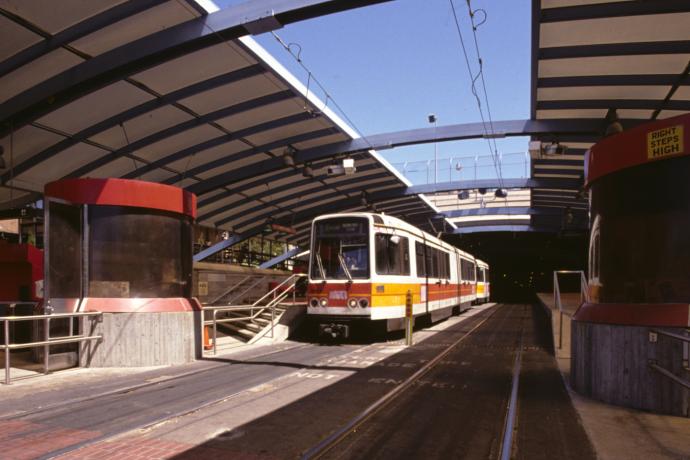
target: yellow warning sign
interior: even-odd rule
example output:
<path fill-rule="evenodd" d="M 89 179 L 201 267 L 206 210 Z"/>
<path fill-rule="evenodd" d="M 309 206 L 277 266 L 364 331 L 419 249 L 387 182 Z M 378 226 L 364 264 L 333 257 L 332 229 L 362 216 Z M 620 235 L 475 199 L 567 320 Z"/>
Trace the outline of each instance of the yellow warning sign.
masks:
<path fill-rule="evenodd" d="M 647 133 L 647 149 L 648 159 L 655 159 L 684 152 L 683 138 L 683 125 L 677 125 L 664 128 Z"/>

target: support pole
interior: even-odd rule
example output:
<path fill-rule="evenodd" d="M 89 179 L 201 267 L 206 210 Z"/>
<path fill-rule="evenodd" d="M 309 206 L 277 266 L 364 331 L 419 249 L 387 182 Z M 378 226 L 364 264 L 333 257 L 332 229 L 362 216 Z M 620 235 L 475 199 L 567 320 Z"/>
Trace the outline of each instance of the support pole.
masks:
<path fill-rule="evenodd" d="M 9 321 L 5 319 L 4 324 L 4 337 L 5 351 L 4 349 L 5 355 L 5 384 L 10 385 L 10 354 L 9 343 L 10 345 L 9 338 Z"/>

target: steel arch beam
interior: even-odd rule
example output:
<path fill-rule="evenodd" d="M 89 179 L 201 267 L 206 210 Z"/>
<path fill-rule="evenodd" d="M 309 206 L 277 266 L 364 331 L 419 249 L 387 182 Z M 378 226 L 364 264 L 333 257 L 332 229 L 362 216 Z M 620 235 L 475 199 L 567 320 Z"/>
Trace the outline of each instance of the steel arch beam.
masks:
<path fill-rule="evenodd" d="M 259 265 L 259 268 L 264 269 L 270 268 L 303 252 L 304 252 L 304 248 L 296 247 Z"/>
<path fill-rule="evenodd" d="M 332 127 L 327 128 L 301 134 L 259 146 L 221 158 L 191 169 L 184 174 L 180 174 L 167 179 L 163 183 L 170 185 L 174 184 L 190 176 L 194 176 L 204 172 L 224 165 L 231 161 L 243 158 L 249 155 L 260 153 L 266 153 L 271 150 L 287 146 L 291 144 L 312 140 L 340 132 L 337 128 Z M 238 172 L 237 176 L 240 176 L 245 179 L 284 168 L 285 164 L 282 157 L 275 157 L 264 161 L 239 168 L 230 172 Z M 189 190 L 195 190 L 201 188 L 200 185 L 206 182 L 202 181 L 186 188 Z M 239 181 L 239 180 L 232 181 L 217 188 Z M 207 190 L 202 193 L 208 193 L 216 188 Z"/>
<path fill-rule="evenodd" d="M 255 108 L 259 108 L 277 102 L 292 98 L 293 94 L 287 90 L 254 99 L 189 120 L 167 128 L 140 139 L 82 166 L 68 175 L 72 177 L 80 177 L 121 158 L 131 154 L 150 145 L 188 130 L 217 120 L 223 117 L 241 113 Z M 298 114 L 289 117 L 265 123 L 224 135 L 196 145 L 195 147 L 206 146 L 203 149 L 241 139 L 245 136 L 259 133 L 266 130 L 306 120 L 306 114 Z M 173 154 L 138 168 L 129 175 L 136 177 L 181 158 Z"/>
<path fill-rule="evenodd" d="M 238 38 L 264 23 L 272 22 L 275 28 L 307 19 L 391 0 L 254 0 L 229 7 L 214 13 L 191 20 L 139 39 L 104 53 L 67 70 L 15 96 L 0 105 L 0 137 L 4 137 L 11 128 L 17 129 L 53 110 L 109 84 L 178 57 L 206 48 L 220 42 Z"/>
<path fill-rule="evenodd" d="M 59 48 L 121 20 L 137 14 L 160 4 L 167 2 L 169 0 L 129 0 L 86 19 L 53 35 L 49 35 L 43 40 L 20 51 L 0 62 L 0 76 L 3 76 Z M 17 21 L 16 16 L 0 8 L 0 14 L 22 25 L 22 21 Z"/>
<path fill-rule="evenodd" d="M 669 86 L 678 83 L 679 76 L 675 74 L 637 74 L 633 75 L 599 75 L 577 76 L 551 77 L 544 77 L 538 78 L 538 88 L 576 87 L 589 86 Z M 681 85 L 690 85 L 690 76 L 685 75 L 680 82 Z"/>
<path fill-rule="evenodd" d="M 551 47 L 539 49 L 539 60 L 552 59 L 579 58 L 611 56 L 618 56 L 668 54 L 683 54 L 690 53 L 690 40 L 679 40 L 677 41 L 641 42 L 636 42 L 609 44 L 581 45 Z"/>
<path fill-rule="evenodd" d="M 544 23 L 593 19 L 622 17 L 642 15 L 661 14 L 690 12 L 690 2 L 683 0 L 664 0 L 662 1 L 654 1 L 632 2 L 625 4 L 625 2 L 593 4 L 541 9 L 540 23 Z"/>
<path fill-rule="evenodd" d="M 300 207 L 319 203 L 319 202 L 343 196 L 349 193 L 357 193 L 356 189 L 350 192 L 337 190 L 333 192 L 319 195 L 303 200 L 298 203 Z M 263 220 L 275 214 L 276 210 L 269 210 L 257 216 L 248 217 L 240 221 L 233 226 L 237 227 L 244 227 L 249 221 L 256 220 Z M 399 180 L 391 176 L 391 180 L 374 184 L 371 187 L 382 187 L 400 184 Z M 296 193 L 282 198 L 276 202 L 276 206 L 285 202 L 299 198 L 304 193 Z M 231 216 L 215 222 L 216 226 L 221 226 L 237 218 L 237 216 Z M 248 215 L 267 207 L 264 204 L 253 208 L 250 210 L 242 211 L 242 215 Z M 356 198 L 361 201 L 361 196 Z"/>
<path fill-rule="evenodd" d="M 181 100 L 221 86 L 253 77 L 265 73 L 265 69 L 259 64 L 246 67 L 202 81 L 143 103 L 97 123 L 63 140 L 32 156 L 14 167 L 14 177 L 49 159 L 70 147 L 101 132 L 133 119 L 144 114 L 167 105 L 171 105 Z M 9 171 L 0 178 L 1 182 L 7 182 L 10 177 Z"/>
<path fill-rule="evenodd" d="M 340 155 L 351 154 L 372 149 L 382 150 L 411 145 L 438 142 L 472 139 L 486 137 L 483 123 L 471 123 L 419 129 L 374 135 L 302 150 L 295 155 L 295 161 L 299 163 L 311 162 Z M 599 137 L 604 121 L 596 119 L 580 119 L 578 120 L 522 120 L 498 121 L 493 123 L 495 134 L 500 136 L 560 135 L 583 136 Z M 249 168 L 242 168 L 217 175 L 187 188 L 197 195 L 203 195 L 225 185 L 245 179 L 254 175 L 273 171 L 281 167 L 282 159 L 271 159 Z M 196 172 L 202 172 L 213 168 L 209 167 Z"/>
<path fill-rule="evenodd" d="M 324 174 L 312 178 L 308 178 L 273 188 L 268 187 L 265 191 L 255 194 L 253 194 L 243 199 L 220 207 L 198 216 L 197 221 L 205 221 L 215 216 L 226 212 L 235 208 L 263 198 L 282 193 L 289 190 L 312 184 L 317 184 L 321 181 L 326 180 L 331 176 Z M 387 173 L 374 174 L 361 178 L 353 179 L 353 181 L 376 179 L 389 176 L 391 174 Z M 358 170 L 358 172 L 364 172 L 376 169 L 379 165 L 370 165 Z M 329 184 L 330 186 L 337 187 L 343 185 L 348 185 L 352 181 L 344 181 L 339 183 Z M 270 179 L 265 181 L 266 184 L 270 184 Z M 250 210 L 245 213 L 250 213 Z"/>
<path fill-rule="evenodd" d="M 441 212 L 446 218 L 457 218 L 475 216 L 510 215 L 546 215 L 550 216 L 557 215 L 559 216 L 563 214 L 563 210 L 555 208 L 518 207 L 494 207 L 490 208 L 476 208 Z M 580 212 L 586 210 L 577 209 L 573 209 L 574 212 Z"/>
<path fill-rule="evenodd" d="M 261 177 L 253 181 L 230 188 L 221 189 L 220 193 L 205 198 L 198 201 L 198 210 L 213 203 L 231 196 L 234 194 L 239 194 L 246 190 L 275 181 L 281 180 L 295 175 L 296 173 L 294 169 L 290 168 L 291 169 L 284 169 L 276 174 L 268 177 Z M 328 163 L 328 159 L 321 162 L 312 164 L 313 169 L 317 169 Z"/>

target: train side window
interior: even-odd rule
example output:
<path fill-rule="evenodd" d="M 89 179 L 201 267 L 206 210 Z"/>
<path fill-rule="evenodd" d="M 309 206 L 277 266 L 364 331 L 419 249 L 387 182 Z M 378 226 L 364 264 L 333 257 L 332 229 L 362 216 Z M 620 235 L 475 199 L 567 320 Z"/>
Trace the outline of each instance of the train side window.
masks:
<path fill-rule="evenodd" d="M 423 244 L 419 242 L 415 242 L 416 259 L 417 277 L 426 277 L 425 262 L 425 248 Z"/>
<path fill-rule="evenodd" d="M 375 240 L 376 272 L 381 275 L 409 275 L 410 270 L 409 249 L 408 238 L 388 234 L 376 233 Z"/>

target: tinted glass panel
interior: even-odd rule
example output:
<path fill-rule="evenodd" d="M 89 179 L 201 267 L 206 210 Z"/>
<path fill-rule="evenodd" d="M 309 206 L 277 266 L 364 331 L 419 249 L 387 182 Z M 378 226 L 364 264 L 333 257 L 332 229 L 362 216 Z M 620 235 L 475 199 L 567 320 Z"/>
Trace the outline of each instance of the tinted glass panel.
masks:
<path fill-rule="evenodd" d="M 81 257 L 82 237 L 81 232 L 82 210 L 80 206 L 68 205 L 49 201 L 49 231 L 50 237 L 48 254 L 49 258 L 49 296 L 57 298 L 76 298 L 82 296 L 81 279 Z"/>
<path fill-rule="evenodd" d="M 191 294 L 192 258 L 192 231 L 190 219 L 176 214 L 116 206 L 89 207 L 90 242 L 89 261 L 89 295 L 93 297 L 150 298 L 163 297 L 187 297 Z"/>
<path fill-rule="evenodd" d="M 316 279 L 330 278 L 335 279 L 348 279 L 348 274 L 354 279 L 364 279 L 369 278 L 369 220 L 362 218 L 337 218 L 319 221 L 315 224 L 312 250 L 311 269 L 311 278 Z"/>

